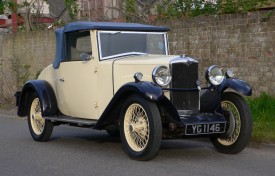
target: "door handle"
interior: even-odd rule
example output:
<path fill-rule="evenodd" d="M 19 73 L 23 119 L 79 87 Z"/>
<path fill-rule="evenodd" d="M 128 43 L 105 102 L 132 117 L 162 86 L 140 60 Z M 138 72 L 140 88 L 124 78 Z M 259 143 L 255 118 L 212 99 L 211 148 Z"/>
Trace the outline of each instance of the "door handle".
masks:
<path fill-rule="evenodd" d="M 59 80 L 60 82 L 64 82 L 64 78 L 60 78 Z"/>

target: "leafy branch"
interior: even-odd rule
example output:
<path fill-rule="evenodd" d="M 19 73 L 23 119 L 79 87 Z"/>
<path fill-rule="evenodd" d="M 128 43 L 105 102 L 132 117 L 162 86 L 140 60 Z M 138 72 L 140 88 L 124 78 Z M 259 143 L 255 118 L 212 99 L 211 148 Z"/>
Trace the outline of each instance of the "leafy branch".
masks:
<path fill-rule="evenodd" d="M 68 13 L 69 16 L 72 21 L 75 21 L 77 17 L 79 10 L 78 5 L 76 0 L 65 0 L 65 5 L 67 9 Z"/>
<path fill-rule="evenodd" d="M 162 3 L 158 3 L 157 7 L 157 11 L 160 18 L 168 19 L 175 18 L 188 17 L 192 17 L 202 15 L 222 14 L 233 13 L 244 13 L 257 10 L 264 6 L 268 6 L 271 2 L 275 2 L 275 0 L 219 0 L 215 3 L 210 3 L 209 1 L 203 0 L 176 0 L 178 1 L 163 0 Z"/>

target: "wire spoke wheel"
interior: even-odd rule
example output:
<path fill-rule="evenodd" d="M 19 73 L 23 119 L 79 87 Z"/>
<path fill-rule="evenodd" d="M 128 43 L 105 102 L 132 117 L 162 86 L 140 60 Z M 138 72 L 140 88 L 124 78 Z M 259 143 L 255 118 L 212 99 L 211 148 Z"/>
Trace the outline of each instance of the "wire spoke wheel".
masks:
<path fill-rule="evenodd" d="M 232 102 L 228 101 L 222 101 L 221 105 L 223 106 L 221 107 L 231 113 L 229 118 L 230 124 L 229 129 L 227 133 L 228 138 L 218 138 L 218 141 L 222 144 L 226 146 L 229 146 L 235 143 L 237 140 L 240 134 L 241 130 L 241 119 L 240 114 L 237 108 Z"/>
<path fill-rule="evenodd" d="M 124 131 L 126 138 L 127 141 L 130 147 L 135 151 L 139 152 L 143 150 L 146 146 L 148 144 L 150 131 L 149 128 L 149 124 L 147 115 L 143 107 L 138 104 L 133 104 L 131 105 L 130 105 L 125 114 L 124 123 Z"/>
<path fill-rule="evenodd" d="M 161 142 L 162 136 L 162 124 L 159 112 L 157 105 L 153 102 L 148 101 L 142 97 L 135 95 L 131 95 L 125 102 L 122 108 L 120 119 L 120 135 L 122 143 L 123 148 L 126 154 L 131 158 L 137 160 L 149 160 L 156 156 L 157 152 L 158 153 Z"/>
<path fill-rule="evenodd" d="M 45 120 L 42 115 L 42 111 L 40 101 L 38 96 L 35 93 L 31 95 L 29 101 L 29 111 L 28 122 L 29 130 L 31 135 L 35 141 L 45 141 L 49 140 L 53 130 L 54 124 L 49 121 Z"/>
<path fill-rule="evenodd" d="M 43 132 L 45 125 L 45 119 L 42 118 L 40 103 L 38 98 L 35 98 L 32 103 L 31 106 L 30 111 L 30 115 L 31 125 L 35 134 L 39 135 Z"/>
<path fill-rule="evenodd" d="M 252 131 L 252 123 L 251 112 L 246 102 L 243 97 L 236 93 L 232 92 L 226 92 L 222 94 L 221 106 L 224 110 L 224 114 L 227 121 L 228 127 L 227 125 L 227 130 L 224 135 L 218 136 L 214 136 L 210 138 L 215 148 L 221 153 L 234 154 L 241 152 L 249 143 Z"/>

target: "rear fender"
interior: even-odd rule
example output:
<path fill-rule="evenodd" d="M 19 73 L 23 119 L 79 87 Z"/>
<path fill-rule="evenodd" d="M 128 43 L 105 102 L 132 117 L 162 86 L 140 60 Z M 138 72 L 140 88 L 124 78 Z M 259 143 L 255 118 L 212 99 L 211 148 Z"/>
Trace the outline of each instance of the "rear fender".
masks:
<path fill-rule="evenodd" d="M 20 97 L 17 97 L 18 105 L 18 116 L 22 117 L 27 116 L 29 112 L 28 113 L 29 99 L 31 94 L 36 93 L 38 96 L 40 101 L 42 113 L 42 116 L 49 116 L 56 115 L 58 108 L 57 102 L 54 91 L 53 90 L 49 83 L 43 80 L 29 80 L 24 86 L 20 95 Z"/>

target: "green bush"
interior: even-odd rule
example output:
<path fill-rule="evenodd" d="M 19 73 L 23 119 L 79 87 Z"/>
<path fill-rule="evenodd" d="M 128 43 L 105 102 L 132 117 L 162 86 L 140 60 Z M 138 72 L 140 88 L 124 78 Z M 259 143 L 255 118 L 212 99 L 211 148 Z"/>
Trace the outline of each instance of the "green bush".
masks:
<path fill-rule="evenodd" d="M 265 93 L 264 93 L 259 96 L 260 97 L 252 98 L 248 98 L 248 103 L 251 109 L 253 118 L 253 132 L 252 137 L 255 142 L 261 142 L 268 143 L 275 142 L 275 97 L 273 97 Z"/>
<path fill-rule="evenodd" d="M 205 0 L 180 0 L 172 1 L 168 0 L 164 0 L 160 2 L 162 2 L 157 5 L 157 9 L 159 17 L 165 19 L 177 18 L 184 17 L 192 17 L 202 15 L 224 14 L 231 13 L 243 13 L 257 10 L 261 7 L 270 4 L 270 2 L 275 2 L 275 0 L 219 0 L 215 3 L 211 3 Z"/>

